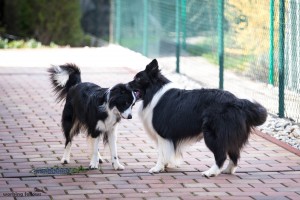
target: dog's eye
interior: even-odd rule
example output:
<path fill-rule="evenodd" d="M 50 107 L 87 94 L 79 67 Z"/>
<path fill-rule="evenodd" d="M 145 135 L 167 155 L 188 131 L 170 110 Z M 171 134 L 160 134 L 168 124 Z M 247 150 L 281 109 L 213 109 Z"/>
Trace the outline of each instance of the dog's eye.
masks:
<path fill-rule="evenodd" d="M 135 81 L 139 82 L 141 79 L 140 77 L 136 77 Z"/>

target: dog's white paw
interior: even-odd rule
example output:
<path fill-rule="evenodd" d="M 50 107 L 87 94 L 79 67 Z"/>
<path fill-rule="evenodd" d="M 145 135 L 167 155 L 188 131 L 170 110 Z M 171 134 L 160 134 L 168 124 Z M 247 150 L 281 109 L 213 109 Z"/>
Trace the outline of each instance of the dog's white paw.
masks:
<path fill-rule="evenodd" d="M 224 174 L 234 174 L 236 170 L 236 167 L 229 167 L 229 166 L 221 172 Z"/>
<path fill-rule="evenodd" d="M 231 169 L 225 168 L 227 169 L 222 170 L 222 173 L 225 174 L 232 174 Z"/>
<path fill-rule="evenodd" d="M 202 175 L 206 177 L 211 177 L 218 176 L 221 172 L 218 166 L 217 165 L 213 165 L 209 170 L 202 172 Z"/>
<path fill-rule="evenodd" d="M 152 174 L 155 173 L 163 172 L 164 170 L 164 168 L 159 166 L 154 166 L 156 167 L 151 168 L 148 172 Z"/>
<path fill-rule="evenodd" d="M 113 162 L 112 165 L 115 170 L 123 170 L 126 168 L 124 166 L 117 162 Z"/>
<path fill-rule="evenodd" d="M 70 163 L 70 158 L 65 158 L 64 156 L 61 160 L 62 165 L 63 164 L 67 164 Z"/>
<path fill-rule="evenodd" d="M 98 169 L 99 164 L 99 160 L 97 159 L 92 159 L 89 166 L 89 169 Z"/>
<path fill-rule="evenodd" d="M 223 170 L 222 173 L 227 174 L 234 174 L 237 168 L 236 164 L 235 166 L 234 163 L 230 160 L 227 167 L 225 167 L 227 168 Z"/>
<path fill-rule="evenodd" d="M 208 177 L 212 177 L 217 176 L 221 173 L 216 173 L 209 170 L 202 172 L 202 176 Z"/>
<path fill-rule="evenodd" d="M 167 163 L 169 164 L 165 164 L 164 166 L 165 170 L 167 168 L 180 168 L 180 163 Z"/>

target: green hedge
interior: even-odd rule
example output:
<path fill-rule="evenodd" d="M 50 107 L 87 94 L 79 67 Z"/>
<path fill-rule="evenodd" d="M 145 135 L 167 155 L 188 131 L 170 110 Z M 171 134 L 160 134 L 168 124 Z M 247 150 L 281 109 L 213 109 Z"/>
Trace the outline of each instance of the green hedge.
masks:
<path fill-rule="evenodd" d="M 86 38 L 80 26 L 80 19 L 81 15 L 80 8 L 80 4 L 79 0 L 4 0 L 3 17 L 2 25 L 6 33 L 17 36 L 23 39 L 33 38 L 45 45 L 48 45 L 53 42 L 59 45 L 63 45 L 80 46 L 84 44 Z"/>

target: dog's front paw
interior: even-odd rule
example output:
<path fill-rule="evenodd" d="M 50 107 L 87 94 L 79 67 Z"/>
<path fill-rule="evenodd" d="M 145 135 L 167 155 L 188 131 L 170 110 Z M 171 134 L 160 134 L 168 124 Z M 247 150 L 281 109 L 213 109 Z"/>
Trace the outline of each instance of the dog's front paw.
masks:
<path fill-rule="evenodd" d="M 117 162 L 113 162 L 112 165 L 115 170 L 123 170 L 126 168 L 124 166 Z"/>
<path fill-rule="evenodd" d="M 63 164 L 67 164 L 70 163 L 70 158 L 65 158 L 64 156 L 61 160 L 62 165 Z"/>
<path fill-rule="evenodd" d="M 227 165 L 226 169 L 223 170 L 222 173 L 227 174 L 234 174 L 237 168 L 237 166 L 231 161 L 229 161 L 228 166 Z"/>
<path fill-rule="evenodd" d="M 218 176 L 221 172 L 219 168 L 215 165 L 213 166 L 208 170 L 203 172 L 202 171 L 202 175 L 206 177 L 211 177 Z"/>
<path fill-rule="evenodd" d="M 152 173 L 157 173 L 165 171 L 164 170 L 164 168 L 159 166 L 156 166 L 152 168 L 149 170 L 149 173 L 154 174 Z"/>
<path fill-rule="evenodd" d="M 208 170 L 203 172 L 202 171 L 202 176 L 208 177 L 212 177 L 216 176 L 216 174 L 211 172 L 212 171 Z"/>
<path fill-rule="evenodd" d="M 98 169 L 99 163 L 98 159 L 96 160 L 91 160 L 89 167 L 89 169 Z"/>

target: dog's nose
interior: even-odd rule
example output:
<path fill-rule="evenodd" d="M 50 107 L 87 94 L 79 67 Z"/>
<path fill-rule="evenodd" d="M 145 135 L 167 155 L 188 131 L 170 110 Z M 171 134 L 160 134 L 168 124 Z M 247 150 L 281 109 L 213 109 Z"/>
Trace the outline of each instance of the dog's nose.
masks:
<path fill-rule="evenodd" d="M 130 113 L 127 118 L 128 119 L 132 119 L 132 115 Z"/>

